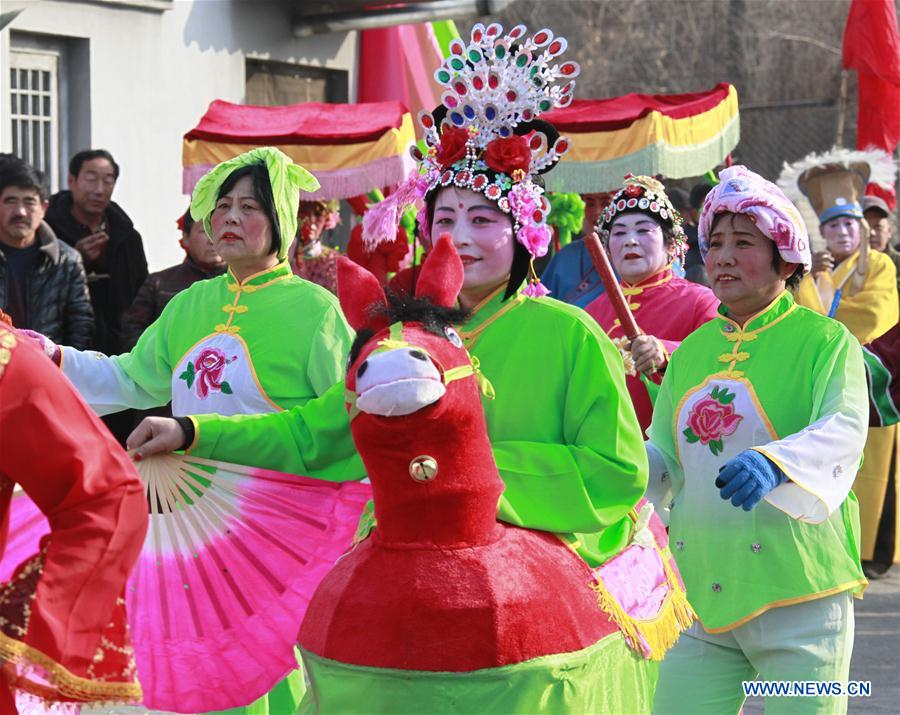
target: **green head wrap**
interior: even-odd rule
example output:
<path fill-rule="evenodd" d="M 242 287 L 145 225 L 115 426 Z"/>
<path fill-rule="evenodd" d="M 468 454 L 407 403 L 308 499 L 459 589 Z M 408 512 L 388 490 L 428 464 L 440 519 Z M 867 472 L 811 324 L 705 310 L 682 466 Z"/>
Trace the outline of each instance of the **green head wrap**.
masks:
<path fill-rule="evenodd" d="M 237 169 L 259 163 L 265 165 L 271 185 L 275 210 L 282 238 L 278 256 L 280 260 L 284 259 L 297 230 L 297 218 L 301 191 L 315 192 L 320 186 L 316 178 L 300 165 L 294 164 L 290 158 L 278 149 L 271 147 L 261 147 L 249 151 L 217 165 L 200 179 L 193 191 L 190 209 L 191 216 L 198 221 L 202 220 L 208 234 L 212 236 L 210 218 L 215 206 L 220 188 L 230 175 Z"/>

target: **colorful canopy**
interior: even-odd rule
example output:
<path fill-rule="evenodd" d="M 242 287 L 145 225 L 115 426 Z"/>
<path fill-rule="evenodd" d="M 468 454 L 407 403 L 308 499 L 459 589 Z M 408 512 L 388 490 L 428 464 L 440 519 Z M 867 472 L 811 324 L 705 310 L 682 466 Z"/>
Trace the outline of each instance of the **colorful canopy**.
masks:
<path fill-rule="evenodd" d="M 395 101 L 355 104 L 304 103 L 285 106 L 249 106 L 214 100 L 195 128 L 185 134 L 183 148 L 183 192 L 190 193 L 200 177 L 217 164 L 258 146 L 275 146 L 314 174 L 321 184 L 320 190 L 302 197 L 327 199 L 344 198 L 366 193 L 374 187 L 393 185 L 405 179 L 413 165 L 407 148 L 415 139 L 412 118 L 402 103 Z"/>
<path fill-rule="evenodd" d="M 626 173 L 662 176 L 673 179 L 701 175 L 722 162 L 738 143 L 740 135 L 737 92 L 731 84 L 721 83 L 710 91 L 684 94 L 652 95 L 632 93 L 617 97 L 595 100 L 574 100 L 569 107 L 541 115 L 570 140 L 570 148 L 560 162 L 545 178 L 549 190 L 580 193 L 609 191 L 619 187 Z"/>

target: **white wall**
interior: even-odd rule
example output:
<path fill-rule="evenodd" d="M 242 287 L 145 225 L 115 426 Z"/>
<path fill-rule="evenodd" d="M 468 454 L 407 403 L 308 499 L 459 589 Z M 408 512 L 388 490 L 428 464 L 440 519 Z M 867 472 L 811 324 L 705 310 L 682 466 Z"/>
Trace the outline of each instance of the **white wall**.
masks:
<path fill-rule="evenodd" d="M 213 98 L 242 103 L 245 89 L 245 58 L 254 57 L 348 71 L 352 102 L 356 83 L 356 33 L 335 33 L 299 40 L 292 36 L 288 4 L 271 0 L 175 0 L 171 9 L 161 12 L 81 2 L 22 0 L 3 3 L 4 11 L 11 5 L 26 7 L 10 27 L 17 31 L 90 39 L 91 147 L 109 149 L 123 169 L 113 198 L 129 213 L 142 235 L 151 270 L 157 270 L 182 260 L 175 220 L 187 207 L 188 197 L 181 194 L 181 155 L 183 134 L 193 128 Z M 0 76 L 0 114 L 4 117 L 0 140 L 0 150 L 9 151 L 9 76 L 5 70 Z M 9 50 L 9 27 L 0 34 L 0 61 Z"/>

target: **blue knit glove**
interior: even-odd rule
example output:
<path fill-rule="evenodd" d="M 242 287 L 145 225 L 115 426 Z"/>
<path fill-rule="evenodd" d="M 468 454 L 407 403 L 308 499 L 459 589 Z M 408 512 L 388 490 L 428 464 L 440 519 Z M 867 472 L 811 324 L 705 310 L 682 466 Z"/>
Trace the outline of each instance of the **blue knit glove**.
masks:
<path fill-rule="evenodd" d="M 730 460 L 720 469 L 715 484 L 720 490 L 720 495 L 722 499 L 731 501 L 735 507 L 741 506 L 745 511 L 749 511 L 771 491 L 788 480 L 783 471 L 763 454 L 754 450 L 745 450 Z"/>

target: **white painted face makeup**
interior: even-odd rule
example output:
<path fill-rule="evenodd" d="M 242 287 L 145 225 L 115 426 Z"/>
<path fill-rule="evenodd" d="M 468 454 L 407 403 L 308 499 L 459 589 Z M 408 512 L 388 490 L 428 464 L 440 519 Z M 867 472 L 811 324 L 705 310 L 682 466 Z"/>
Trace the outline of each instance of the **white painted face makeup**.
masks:
<path fill-rule="evenodd" d="M 499 209 L 496 204 L 482 195 L 470 190 L 447 186 L 437 194 L 431 228 L 431 235 L 435 238 L 444 233 L 450 234 L 464 267 L 464 281 L 460 296 L 460 302 L 463 307 L 470 307 L 477 304 L 498 287 L 508 282 L 513 259 L 515 238 L 511 218 Z"/>
<path fill-rule="evenodd" d="M 837 263 L 852 255 L 859 248 L 861 237 L 860 231 L 861 225 L 860 220 L 847 216 L 839 216 L 821 225 L 821 232 L 828 249 Z"/>
<path fill-rule="evenodd" d="M 661 225 L 647 214 L 634 212 L 623 214 L 617 217 L 610 228 L 609 249 L 612 262 L 616 270 L 623 280 L 631 284 L 635 284 L 663 270 L 672 259 L 665 243 L 665 238 Z"/>

